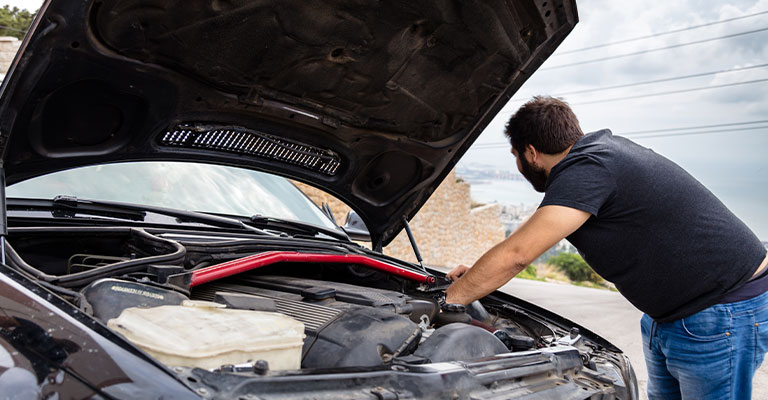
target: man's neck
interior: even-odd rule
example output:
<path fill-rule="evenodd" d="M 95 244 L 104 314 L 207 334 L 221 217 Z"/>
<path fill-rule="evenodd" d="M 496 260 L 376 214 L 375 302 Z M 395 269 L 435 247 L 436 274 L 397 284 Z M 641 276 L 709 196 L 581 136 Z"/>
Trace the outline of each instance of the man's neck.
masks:
<path fill-rule="evenodd" d="M 548 177 L 551 169 L 567 156 L 573 146 L 573 144 L 560 153 L 552 154 L 541 154 L 542 164 L 541 162 L 542 169 L 543 167 Z"/>

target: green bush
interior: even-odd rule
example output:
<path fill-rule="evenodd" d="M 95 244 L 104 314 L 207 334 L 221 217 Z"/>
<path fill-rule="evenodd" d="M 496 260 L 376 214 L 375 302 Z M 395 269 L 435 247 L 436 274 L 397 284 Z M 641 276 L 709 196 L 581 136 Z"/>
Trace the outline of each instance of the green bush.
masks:
<path fill-rule="evenodd" d="M 528 265 L 525 269 L 518 274 L 517 277 L 525 279 L 537 279 L 537 271 L 536 267 L 532 265 Z"/>
<path fill-rule="evenodd" d="M 0 36 L 13 36 L 19 39 L 23 39 L 25 33 L 31 24 L 35 16 L 36 12 L 31 12 L 25 9 L 20 9 L 16 7 L 11 8 L 9 5 L 4 5 L 0 10 Z"/>
<path fill-rule="evenodd" d="M 584 260 L 580 255 L 571 253 L 561 253 L 548 259 L 548 263 L 555 266 L 566 274 L 570 280 L 578 282 L 587 281 L 597 283 L 601 283 L 604 281 Z"/>

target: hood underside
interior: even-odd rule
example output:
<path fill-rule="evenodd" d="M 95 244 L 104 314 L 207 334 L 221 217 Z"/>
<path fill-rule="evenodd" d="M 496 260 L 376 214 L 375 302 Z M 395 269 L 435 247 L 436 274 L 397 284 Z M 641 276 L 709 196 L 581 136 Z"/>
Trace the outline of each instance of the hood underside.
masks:
<path fill-rule="evenodd" d="M 402 217 L 411 218 L 503 105 L 574 27 L 577 19 L 574 1 L 346 1 L 208 1 L 116 0 L 90 3 L 58 1 L 44 4 L 2 87 L 0 102 L 0 144 L 8 184 L 51 172 L 79 166 L 130 160 L 179 160 L 234 165 L 272 172 L 317 186 L 345 201 L 363 217 L 377 246 L 388 243 L 402 228 Z"/>

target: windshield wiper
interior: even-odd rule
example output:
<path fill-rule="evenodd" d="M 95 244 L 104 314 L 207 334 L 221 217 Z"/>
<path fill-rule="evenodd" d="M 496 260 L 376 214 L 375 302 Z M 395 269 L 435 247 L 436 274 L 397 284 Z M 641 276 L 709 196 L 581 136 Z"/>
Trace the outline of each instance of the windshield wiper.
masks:
<path fill-rule="evenodd" d="M 147 215 L 145 211 L 118 206 L 118 207 L 111 205 L 82 200 L 74 196 L 63 195 L 59 195 L 50 200 L 43 199 L 9 198 L 8 203 L 9 210 L 28 211 L 48 211 L 53 216 L 57 218 L 75 218 L 83 214 L 114 219 L 137 221 L 144 221 Z"/>
<path fill-rule="evenodd" d="M 126 220 L 150 223 L 154 221 L 147 221 L 148 213 L 171 217 L 179 224 L 188 223 L 199 223 L 212 226 L 238 229 L 268 236 L 278 236 L 271 233 L 245 223 L 239 219 L 204 213 L 144 205 L 106 201 L 99 201 L 80 199 L 74 196 L 58 195 L 51 200 L 39 199 L 25 199 L 13 198 L 8 200 L 9 209 L 38 210 L 42 209 L 49 210 L 54 217 L 63 217 L 74 218 L 79 214 L 86 214 Z"/>
<path fill-rule="evenodd" d="M 253 215 L 249 217 L 221 214 L 214 214 L 224 217 L 236 219 L 250 226 L 266 229 L 274 230 L 287 233 L 290 232 L 298 232 L 306 235 L 313 236 L 321 234 L 337 239 L 346 240 L 350 240 L 347 234 L 341 231 L 336 230 L 304 222 L 292 220 L 285 220 L 277 218 L 260 215 Z"/>

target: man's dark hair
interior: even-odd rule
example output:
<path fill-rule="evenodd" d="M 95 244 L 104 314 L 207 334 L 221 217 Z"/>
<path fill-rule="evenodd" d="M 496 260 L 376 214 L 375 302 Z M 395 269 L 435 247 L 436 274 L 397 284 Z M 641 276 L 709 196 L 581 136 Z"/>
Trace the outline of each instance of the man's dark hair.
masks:
<path fill-rule="evenodd" d="M 523 154 L 528 144 L 530 144 L 539 151 L 546 154 L 557 154 L 574 144 L 583 134 L 577 118 L 566 102 L 559 99 L 547 96 L 536 96 L 526 103 L 511 117 L 506 126 L 505 134 L 510 141 L 513 147 L 519 154 Z"/>

